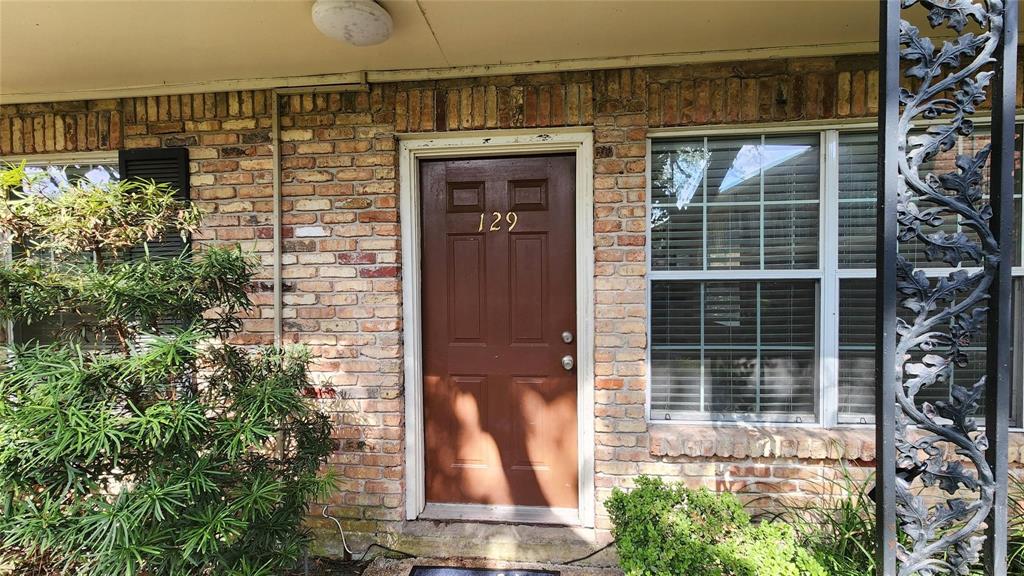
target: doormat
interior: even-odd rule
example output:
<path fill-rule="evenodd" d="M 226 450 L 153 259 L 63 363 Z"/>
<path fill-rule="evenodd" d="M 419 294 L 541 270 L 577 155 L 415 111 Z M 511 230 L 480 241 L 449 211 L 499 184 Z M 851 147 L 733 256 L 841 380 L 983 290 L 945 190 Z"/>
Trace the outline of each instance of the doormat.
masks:
<path fill-rule="evenodd" d="M 559 576 L 559 572 L 543 570 L 519 569 L 496 569 L 459 568 L 428 566 L 414 566 L 409 576 Z"/>

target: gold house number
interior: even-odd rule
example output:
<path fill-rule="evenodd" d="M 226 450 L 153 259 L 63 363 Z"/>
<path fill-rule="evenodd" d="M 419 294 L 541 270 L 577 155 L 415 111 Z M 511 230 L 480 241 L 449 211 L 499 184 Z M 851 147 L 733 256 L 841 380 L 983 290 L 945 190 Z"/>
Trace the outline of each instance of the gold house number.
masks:
<path fill-rule="evenodd" d="M 490 223 L 488 230 L 492 232 L 495 231 L 500 231 L 502 218 L 500 212 L 494 212 L 490 215 L 494 218 Z M 511 231 L 515 228 L 518 222 L 518 218 L 516 212 L 509 212 L 505 214 L 505 220 L 509 225 L 508 230 Z M 483 232 L 484 230 L 486 213 L 481 213 L 479 223 L 478 232 Z"/>

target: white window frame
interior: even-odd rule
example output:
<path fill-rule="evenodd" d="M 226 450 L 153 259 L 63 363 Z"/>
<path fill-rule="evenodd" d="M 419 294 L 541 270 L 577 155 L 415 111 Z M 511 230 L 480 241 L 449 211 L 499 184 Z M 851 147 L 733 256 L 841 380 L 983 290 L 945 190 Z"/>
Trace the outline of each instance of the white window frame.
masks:
<path fill-rule="evenodd" d="M 653 129 L 649 131 L 647 145 L 646 241 L 647 291 L 647 359 L 646 414 L 648 422 L 663 424 L 688 424 L 701 423 L 730 426 L 749 426 L 752 422 L 790 427 L 835 428 L 874 427 L 874 422 L 854 423 L 839 423 L 838 357 L 839 353 L 839 284 L 842 279 L 875 278 L 875 269 L 839 268 L 839 133 L 874 131 L 878 128 L 874 121 L 826 122 L 811 122 L 754 124 L 728 127 L 707 127 L 692 129 Z M 797 280 L 816 279 L 819 287 L 819 307 L 817 320 L 818 376 L 815 392 L 815 422 L 797 422 L 788 416 L 731 414 L 726 417 L 679 415 L 654 410 L 652 400 L 652 281 L 659 280 L 710 281 L 719 280 Z M 652 269 L 652 233 L 649 216 L 652 210 L 651 152 L 654 141 L 703 138 L 744 137 L 820 133 L 819 253 L 817 270 L 709 270 L 657 271 Z M 1018 394 L 1015 407 L 1017 415 L 1024 415 L 1024 394 Z M 1015 266 L 1012 272 L 1015 282 L 1024 280 L 1024 266 Z M 950 268 L 924 269 L 929 274 L 949 274 Z M 987 128 L 990 124 L 990 118 L 975 119 L 976 127 Z M 1024 256 L 1024 232 L 1018 250 Z M 1024 222 L 1024 200 L 1021 213 L 1016 216 Z M 1019 350 L 1020 361 L 1024 361 L 1024 350 Z M 1020 124 L 1024 116 L 1018 116 L 1015 121 Z M 933 122 L 918 122 L 919 127 Z"/>
<path fill-rule="evenodd" d="M 28 166 L 44 166 L 61 165 L 65 166 L 79 164 L 109 164 L 118 165 L 119 161 L 118 151 L 83 152 L 63 154 L 62 153 L 13 156 L 6 156 L 0 157 L 0 164 L 12 164 L 16 165 L 24 163 Z M 6 263 L 10 263 L 13 256 L 12 246 L 0 237 L 0 260 Z M 13 321 L 7 320 L 3 326 L 7 344 L 13 344 L 15 339 L 15 327 Z"/>

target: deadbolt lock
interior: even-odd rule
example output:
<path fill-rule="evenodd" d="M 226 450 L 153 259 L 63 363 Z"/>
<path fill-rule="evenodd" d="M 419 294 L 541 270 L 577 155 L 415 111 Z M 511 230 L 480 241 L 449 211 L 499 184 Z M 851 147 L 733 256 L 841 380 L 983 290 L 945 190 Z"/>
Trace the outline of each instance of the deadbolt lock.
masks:
<path fill-rule="evenodd" d="M 567 344 L 572 343 L 574 338 L 572 333 L 569 331 L 564 331 L 561 335 L 563 342 Z"/>

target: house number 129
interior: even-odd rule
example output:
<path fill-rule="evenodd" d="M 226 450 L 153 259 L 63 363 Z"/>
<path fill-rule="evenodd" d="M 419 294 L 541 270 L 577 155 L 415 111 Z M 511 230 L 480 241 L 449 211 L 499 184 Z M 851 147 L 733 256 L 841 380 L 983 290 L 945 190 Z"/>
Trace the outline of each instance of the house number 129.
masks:
<path fill-rule="evenodd" d="M 488 230 L 493 232 L 502 229 L 500 224 L 502 219 L 500 212 L 494 212 L 490 215 L 494 218 L 490 223 Z M 515 212 L 508 212 L 505 216 L 505 220 L 509 225 L 508 230 L 511 231 L 517 226 L 518 218 Z M 486 214 L 481 212 L 478 232 L 483 232 L 484 230 Z"/>

